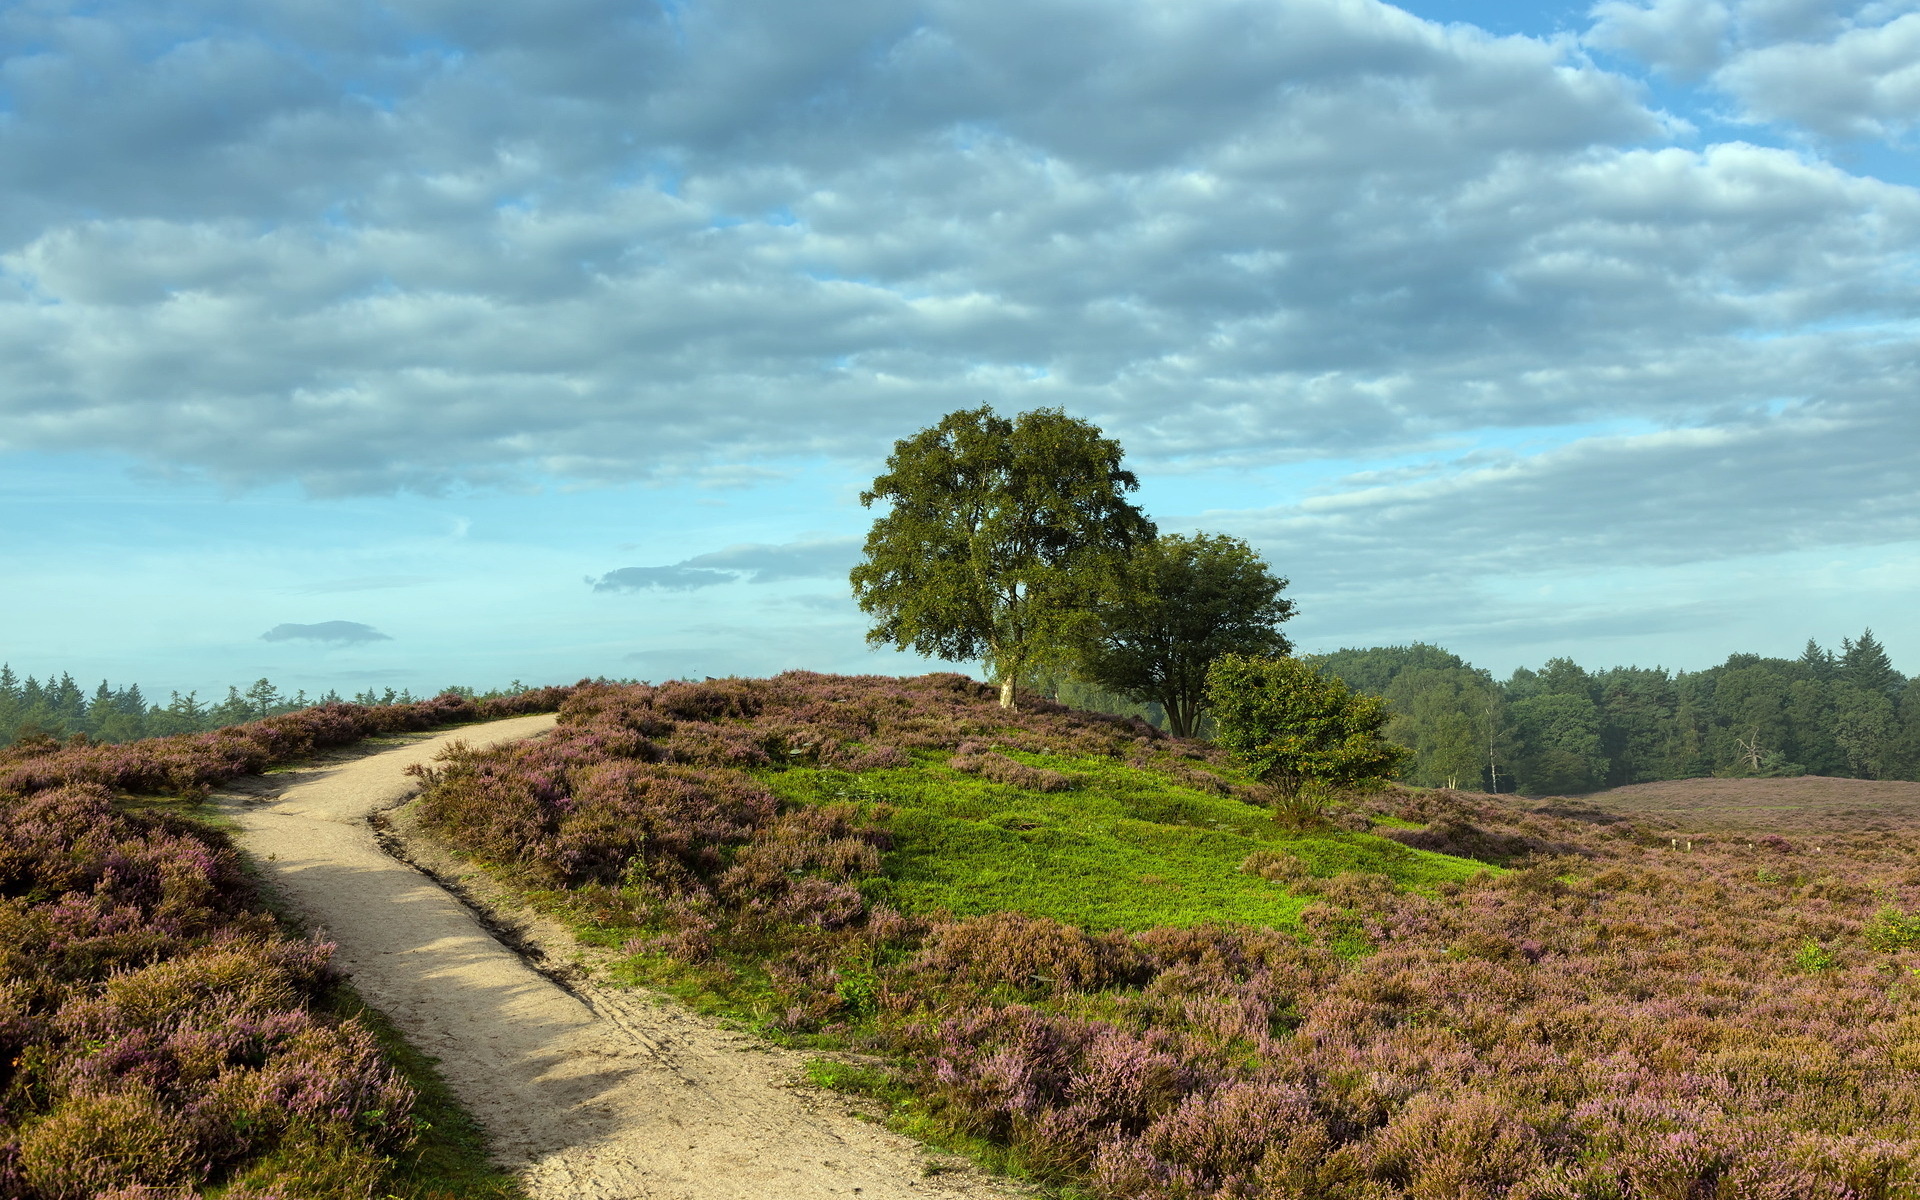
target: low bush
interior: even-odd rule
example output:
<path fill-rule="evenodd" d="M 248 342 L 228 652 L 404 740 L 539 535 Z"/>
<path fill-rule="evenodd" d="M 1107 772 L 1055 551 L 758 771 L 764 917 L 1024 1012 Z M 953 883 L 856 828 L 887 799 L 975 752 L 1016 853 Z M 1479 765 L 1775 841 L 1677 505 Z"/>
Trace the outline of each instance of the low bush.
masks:
<path fill-rule="evenodd" d="M 364 1198 L 385 1175 L 386 1157 L 410 1142 L 413 1091 L 387 1063 L 367 1028 L 329 1015 L 326 999 L 335 985 L 326 944 L 287 940 L 258 908 L 235 853 L 221 835 L 168 814 L 119 812 L 105 787 L 84 784 L 1 798 L 11 817 L 0 829 L 0 1157 L 0 1193 L 21 1200 L 71 1200 L 168 1188 L 188 1189 L 246 1174 L 269 1186 L 287 1161 L 322 1154 L 361 1159 L 363 1182 L 302 1194 Z"/>

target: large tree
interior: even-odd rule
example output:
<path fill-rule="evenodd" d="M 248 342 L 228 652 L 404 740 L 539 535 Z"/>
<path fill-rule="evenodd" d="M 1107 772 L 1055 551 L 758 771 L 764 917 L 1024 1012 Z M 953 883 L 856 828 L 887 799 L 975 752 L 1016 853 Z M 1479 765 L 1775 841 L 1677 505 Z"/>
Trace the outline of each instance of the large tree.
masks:
<path fill-rule="evenodd" d="M 951 661 L 985 660 L 999 682 L 1002 706 L 1013 707 L 1016 687 L 1041 659 L 1056 652 L 1075 616 L 1090 607 L 1104 578 L 1133 546 L 1154 537 L 1154 526 L 1123 494 L 1138 487 L 1137 477 L 1121 467 L 1122 448 L 1093 425 L 1056 409 L 1033 410 L 1009 420 L 984 407 L 951 413 L 933 427 L 896 443 L 885 471 L 861 497 L 862 504 L 888 503 L 867 537 L 864 560 L 850 573 L 854 594 L 862 610 L 875 617 L 867 640 Z"/>
<path fill-rule="evenodd" d="M 1260 657 L 1284 655 L 1291 647 L 1277 626 L 1294 614 L 1294 604 L 1279 595 L 1287 585 L 1246 542 L 1229 536 L 1203 534 L 1157 538 L 1137 545 L 1119 571 L 1112 573 L 1101 601 L 1076 638 L 1079 675 L 1090 682 L 1138 702 L 1158 702 L 1164 711 L 1171 733 L 1191 737 L 1205 698 L 1207 671 L 1214 660 L 1229 653 Z"/>

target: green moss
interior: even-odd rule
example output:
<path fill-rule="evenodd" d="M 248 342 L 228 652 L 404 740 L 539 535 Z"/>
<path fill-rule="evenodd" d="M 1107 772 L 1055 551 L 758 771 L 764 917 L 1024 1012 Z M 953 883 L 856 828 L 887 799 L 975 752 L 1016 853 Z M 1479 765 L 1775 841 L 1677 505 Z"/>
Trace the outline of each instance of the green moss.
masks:
<path fill-rule="evenodd" d="M 1225 921 L 1291 927 L 1311 899 L 1237 869 L 1257 849 L 1278 849 L 1299 857 L 1320 877 L 1351 870 L 1384 874 L 1401 886 L 1422 889 L 1484 871 L 1484 864 L 1413 849 L 1375 835 L 1332 831 L 1298 834 L 1278 828 L 1264 810 L 1172 782 L 1158 772 L 1103 758 L 1014 753 L 1020 761 L 1069 774 L 1077 785 L 1070 791 L 1041 794 L 952 770 L 938 761 L 857 774 L 825 769 L 793 768 L 763 773 L 763 781 L 785 800 L 806 805 L 843 800 L 890 806 L 887 825 L 895 839 L 881 877 L 867 884 L 870 897 L 914 913 L 946 912 L 962 917 L 1011 909 L 1101 930 Z"/>

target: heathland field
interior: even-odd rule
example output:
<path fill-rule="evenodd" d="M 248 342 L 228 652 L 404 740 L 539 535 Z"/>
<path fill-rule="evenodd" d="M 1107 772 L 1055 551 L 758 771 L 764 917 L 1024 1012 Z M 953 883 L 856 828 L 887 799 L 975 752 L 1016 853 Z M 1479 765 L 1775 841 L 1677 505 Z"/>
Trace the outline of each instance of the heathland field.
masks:
<path fill-rule="evenodd" d="M 1031 701 L 1009 713 L 986 688 L 953 674 L 902 679 L 795 674 L 649 686 L 586 684 L 516 704 L 560 706 L 548 737 L 452 754 L 425 772 L 417 822 L 601 950 L 611 980 L 654 989 L 814 1056 L 808 1074 L 897 1128 L 1063 1194 L 1121 1198 L 1908 1197 L 1920 1186 L 1920 852 L 1900 797 L 1826 796 L 1818 780 L 1700 781 L 1558 801 L 1394 787 L 1354 801 L 1311 830 L 1277 827 L 1256 790 L 1206 743 L 1169 738 L 1142 723 Z M 512 1195 L 513 1183 L 484 1171 L 426 1066 L 352 1010 L 315 947 L 265 914 L 221 833 L 126 793 L 199 787 L 355 737 L 352 705 L 209 739 L 19 753 L 0 764 L 17 818 L 0 830 L 8 937 L 5 1195 L 78 1198 L 151 1183 L 232 1196 Z M 493 715 L 449 703 L 414 724 Z"/>
<path fill-rule="evenodd" d="M 1035 704 L 1012 715 L 962 677 L 844 678 L 794 673 L 770 679 L 576 690 L 553 737 L 446 762 L 422 801 L 426 821 L 571 917 L 584 936 L 621 949 L 624 975 L 821 1051 L 819 1081 L 872 1096 L 896 1125 L 1053 1186 L 1113 1197 L 1898 1196 L 1914 1192 L 1920 1112 L 1920 853 L 1903 830 L 1724 836 L 1502 797 L 1392 788 L 1308 834 L 1276 830 L 1244 783 L 1203 744 L 1163 738 L 1142 724 Z"/>

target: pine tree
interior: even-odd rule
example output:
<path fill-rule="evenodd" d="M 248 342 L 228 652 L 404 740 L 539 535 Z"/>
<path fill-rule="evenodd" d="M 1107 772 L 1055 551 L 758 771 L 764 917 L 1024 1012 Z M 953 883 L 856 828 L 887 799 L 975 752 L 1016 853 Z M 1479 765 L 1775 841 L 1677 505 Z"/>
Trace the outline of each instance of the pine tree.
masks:
<path fill-rule="evenodd" d="M 1834 655 L 1819 645 L 1815 639 L 1809 638 L 1798 662 L 1808 678 L 1823 682 L 1832 678 L 1835 668 Z"/>
<path fill-rule="evenodd" d="M 1864 691 L 1885 696 L 1889 699 L 1897 699 L 1905 684 L 1905 679 L 1893 666 L 1884 648 L 1873 636 L 1869 627 L 1858 640 L 1843 639 L 1838 675 L 1846 682 Z"/>

